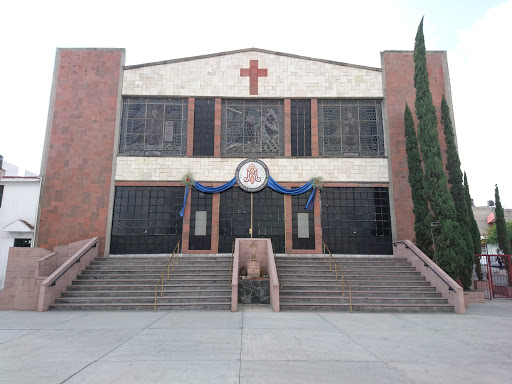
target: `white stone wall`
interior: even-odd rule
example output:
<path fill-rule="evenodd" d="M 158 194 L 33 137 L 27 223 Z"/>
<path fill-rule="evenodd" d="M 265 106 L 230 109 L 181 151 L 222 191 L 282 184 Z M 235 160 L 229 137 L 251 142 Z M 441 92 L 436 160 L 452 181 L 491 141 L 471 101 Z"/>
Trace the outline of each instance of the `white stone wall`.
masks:
<path fill-rule="evenodd" d="M 289 98 L 295 97 L 308 98 L 339 97 L 365 97 L 378 98 L 383 96 L 381 72 L 376 70 L 355 67 L 348 65 L 341 65 L 255 51 L 218 56 L 124 70 L 123 95 L 154 96 L 158 95 L 175 96 L 216 96 L 220 97 Z M 249 96 L 249 77 L 240 77 L 240 68 L 249 68 L 250 60 L 258 60 L 258 68 L 267 69 L 268 77 L 259 77 L 259 95 Z"/>
<path fill-rule="evenodd" d="M 34 226 L 36 225 L 37 210 L 39 201 L 40 183 L 40 178 L 30 178 L 18 177 L 20 178 L 0 179 L 0 185 L 4 185 L 4 190 L 2 202 L 0 209 L 0 290 L 3 289 L 7 264 L 9 248 L 13 246 L 15 238 L 31 239 L 32 247 L 34 244 L 34 232 L 10 232 L 4 231 L 5 227 L 18 220 L 24 220 Z"/>
<path fill-rule="evenodd" d="M 200 182 L 226 182 L 234 177 L 237 166 L 244 158 L 158 157 L 125 157 L 119 156 L 117 160 L 116 181 L 180 181 L 187 171 L 192 172 L 194 179 Z M 326 182 L 389 182 L 388 171 L 388 160 L 384 158 L 313 158 L 296 159 L 284 158 L 262 159 L 268 167 L 271 176 L 278 182 L 297 182 L 304 183 L 316 176 L 322 176 Z"/>

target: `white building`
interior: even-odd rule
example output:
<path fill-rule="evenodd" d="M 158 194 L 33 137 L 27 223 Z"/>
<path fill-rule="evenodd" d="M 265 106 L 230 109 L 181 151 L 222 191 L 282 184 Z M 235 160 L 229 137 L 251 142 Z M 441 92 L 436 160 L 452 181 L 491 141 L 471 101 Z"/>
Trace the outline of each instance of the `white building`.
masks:
<path fill-rule="evenodd" d="M 36 176 L 29 172 L 25 172 L 25 176 L 18 176 L 18 167 L 2 161 L 0 156 L 0 289 L 3 289 L 8 256 L 9 248 L 15 246 L 34 246 L 34 239 L 40 188 L 40 177 Z"/>

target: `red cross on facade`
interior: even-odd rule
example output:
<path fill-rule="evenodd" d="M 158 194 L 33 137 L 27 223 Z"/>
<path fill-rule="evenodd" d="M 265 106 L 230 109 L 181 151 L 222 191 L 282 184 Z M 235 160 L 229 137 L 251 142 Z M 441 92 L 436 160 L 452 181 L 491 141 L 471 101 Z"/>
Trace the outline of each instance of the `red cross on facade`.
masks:
<path fill-rule="evenodd" d="M 267 77 L 267 69 L 258 69 L 258 60 L 250 60 L 250 68 L 240 69 L 240 76 L 243 77 L 248 76 L 250 81 L 250 95 L 258 95 L 258 77 Z"/>

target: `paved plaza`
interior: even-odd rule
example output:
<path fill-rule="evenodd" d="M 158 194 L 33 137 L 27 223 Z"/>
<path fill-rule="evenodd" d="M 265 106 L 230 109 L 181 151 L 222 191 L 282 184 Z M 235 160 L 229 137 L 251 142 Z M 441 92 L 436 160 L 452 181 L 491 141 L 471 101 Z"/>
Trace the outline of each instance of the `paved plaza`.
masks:
<path fill-rule="evenodd" d="M 14 311 L 0 311 L 0 383 L 102 383 L 202 383 L 259 383 L 437 383 L 489 383 L 512 382 L 512 300 L 495 300 L 480 304 L 472 304 L 466 315 L 429 313 L 413 314 L 310 312 L 288 312 L 274 313 L 268 308 L 244 307 L 238 313 L 197 311 L 167 312 L 118 312 L 52 311 L 43 313 Z"/>

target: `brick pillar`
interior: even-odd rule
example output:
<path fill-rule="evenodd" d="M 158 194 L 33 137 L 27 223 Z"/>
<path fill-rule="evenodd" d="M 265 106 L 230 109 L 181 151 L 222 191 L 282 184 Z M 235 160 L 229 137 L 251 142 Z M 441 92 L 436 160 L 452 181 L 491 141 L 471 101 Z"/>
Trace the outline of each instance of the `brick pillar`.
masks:
<path fill-rule="evenodd" d="M 193 156 L 194 129 L 194 122 L 195 102 L 195 98 L 189 98 L 188 101 L 188 110 L 187 133 L 187 156 Z"/>
<path fill-rule="evenodd" d="M 318 99 L 311 99 L 311 143 L 312 157 L 319 157 L 319 142 L 318 119 Z"/>
<path fill-rule="evenodd" d="M 221 153 L 221 119 L 222 107 L 221 98 L 215 98 L 215 105 L 214 128 L 214 156 L 216 157 L 220 157 Z"/>
<path fill-rule="evenodd" d="M 291 100 L 289 99 L 285 99 L 284 102 L 284 140 L 285 156 L 291 156 Z"/>
<path fill-rule="evenodd" d="M 124 49 L 57 49 L 55 66 L 45 144 L 41 172 L 43 178 L 40 204 L 37 246 L 51 250 L 58 245 L 65 244 L 97 236 L 100 240 L 98 254 L 102 255 L 105 247 L 109 213 L 109 205 L 112 205 L 118 130 L 121 104 L 120 99 L 125 53 Z"/>
<path fill-rule="evenodd" d="M 321 205 L 320 198 L 321 200 L 321 195 L 319 190 L 316 191 L 316 196 L 314 204 L 314 220 L 315 242 L 315 253 L 319 254 L 322 253 L 322 239 L 321 216 Z"/>
<path fill-rule="evenodd" d="M 285 253 L 293 253 L 293 248 L 292 227 L 292 217 L 293 213 L 292 208 L 292 195 L 284 195 L 285 211 Z"/>
<path fill-rule="evenodd" d="M 211 249 L 212 253 L 218 253 L 219 228 L 219 224 L 220 202 L 220 193 L 215 193 L 212 197 L 212 218 L 211 241 Z"/>
<path fill-rule="evenodd" d="M 407 157 L 405 149 L 404 114 L 406 101 L 415 116 L 414 104 L 415 100 L 413 51 L 383 51 L 381 55 L 383 73 L 384 103 L 384 113 L 387 109 L 387 116 L 383 116 L 385 123 L 387 118 L 389 136 L 386 142 L 388 155 L 390 160 L 390 198 L 391 208 L 395 211 L 394 219 L 395 223 L 393 237 L 399 240 L 413 240 L 415 236 L 413 206 L 410 187 L 408 181 L 408 172 Z M 442 95 L 444 93 L 452 111 L 452 105 L 446 51 L 431 51 L 426 54 L 430 89 L 438 118 L 438 125 L 437 130 L 444 163 L 446 165 L 446 145 L 442 125 L 440 119 L 440 108 Z M 415 117 L 416 128 L 418 122 Z"/>
<path fill-rule="evenodd" d="M 182 243 L 182 252 L 185 253 L 189 253 L 189 245 L 190 227 L 191 205 L 192 196 L 191 195 L 191 189 L 190 187 L 185 207 L 184 215 L 183 220 Z"/>

